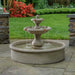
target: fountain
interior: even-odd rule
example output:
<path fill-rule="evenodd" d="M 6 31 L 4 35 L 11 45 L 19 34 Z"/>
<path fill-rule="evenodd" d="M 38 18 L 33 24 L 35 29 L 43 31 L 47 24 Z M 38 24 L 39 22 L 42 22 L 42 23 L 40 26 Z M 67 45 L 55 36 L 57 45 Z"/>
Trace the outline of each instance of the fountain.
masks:
<path fill-rule="evenodd" d="M 14 42 L 11 44 L 10 43 L 11 53 L 11 58 L 15 61 L 27 64 L 45 64 L 58 62 L 64 60 L 65 56 L 65 51 L 64 53 L 65 45 L 64 43 L 50 40 L 43 40 L 39 37 L 44 33 L 45 33 L 51 29 L 50 27 L 44 26 L 39 26 L 39 24 L 44 20 L 41 18 L 39 18 L 39 15 L 36 15 L 36 18 L 30 20 L 32 21 L 36 24 L 35 25 L 34 27 L 25 27 L 24 30 L 32 34 L 34 34 L 34 40 L 29 39 L 31 40 L 22 40 Z"/>

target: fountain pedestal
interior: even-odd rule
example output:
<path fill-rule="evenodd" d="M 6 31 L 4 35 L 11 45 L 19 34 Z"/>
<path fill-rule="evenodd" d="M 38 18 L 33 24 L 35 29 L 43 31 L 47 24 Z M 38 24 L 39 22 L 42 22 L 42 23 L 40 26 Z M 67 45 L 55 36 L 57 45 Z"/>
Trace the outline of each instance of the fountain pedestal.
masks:
<path fill-rule="evenodd" d="M 32 44 L 33 48 L 38 48 L 43 46 L 43 42 L 40 37 L 42 35 L 40 34 L 34 34 L 34 41 L 33 39 Z"/>

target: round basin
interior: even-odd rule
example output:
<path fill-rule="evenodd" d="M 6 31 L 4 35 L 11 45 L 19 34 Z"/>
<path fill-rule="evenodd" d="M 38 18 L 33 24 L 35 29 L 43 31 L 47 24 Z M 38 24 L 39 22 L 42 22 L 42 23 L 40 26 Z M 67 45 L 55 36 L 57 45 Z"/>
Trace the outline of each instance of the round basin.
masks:
<path fill-rule="evenodd" d="M 27 64 L 46 64 L 58 62 L 64 60 L 65 56 L 64 57 L 65 53 L 64 51 L 65 47 L 65 44 L 61 42 L 59 42 L 48 40 L 42 40 L 44 44 L 41 48 L 37 49 L 33 49 L 31 44 L 32 40 L 19 40 L 21 41 L 12 42 L 14 43 L 10 44 L 11 52 L 11 58 L 15 61 Z"/>

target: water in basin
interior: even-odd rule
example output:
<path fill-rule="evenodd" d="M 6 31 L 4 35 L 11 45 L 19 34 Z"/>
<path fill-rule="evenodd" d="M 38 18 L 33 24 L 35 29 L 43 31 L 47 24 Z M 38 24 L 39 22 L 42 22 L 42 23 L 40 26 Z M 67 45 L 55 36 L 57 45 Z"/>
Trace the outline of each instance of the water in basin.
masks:
<path fill-rule="evenodd" d="M 39 48 L 39 50 L 41 50 L 52 49 L 60 47 L 62 45 L 60 45 L 56 43 L 44 43 L 42 47 Z M 21 49 L 34 50 L 38 50 L 33 48 L 31 43 L 26 43 L 24 44 L 25 43 L 14 46 Z"/>

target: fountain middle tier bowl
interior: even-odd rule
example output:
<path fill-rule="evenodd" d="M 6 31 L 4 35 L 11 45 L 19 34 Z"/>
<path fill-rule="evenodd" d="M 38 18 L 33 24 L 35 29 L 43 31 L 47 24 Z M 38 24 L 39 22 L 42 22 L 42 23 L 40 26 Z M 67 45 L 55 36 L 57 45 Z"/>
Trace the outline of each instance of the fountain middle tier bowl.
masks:
<path fill-rule="evenodd" d="M 65 56 L 65 51 L 64 53 L 65 45 L 65 44 L 61 42 L 54 41 L 48 40 L 42 40 L 44 44 L 41 48 L 37 49 L 33 49 L 31 44 L 32 40 L 19 40 L 21 41 L 12 42 L 14 43 L 10 44 L 11 52 L 11 58 L 15 61 L 27 64 L 46 64 L 58 62 L 64 60 Z"/>
<path fill-rule="evenodd" d="M 30 33 L 35 34 L 41 34 L 45 33 L 51 29 L 51 27 L 44 26 L 40 26 L 37 28 L 34 27 L 36 26 L 32 27 L 25 27 L 24 30 Z"/>

